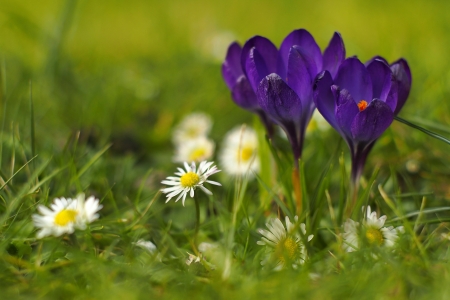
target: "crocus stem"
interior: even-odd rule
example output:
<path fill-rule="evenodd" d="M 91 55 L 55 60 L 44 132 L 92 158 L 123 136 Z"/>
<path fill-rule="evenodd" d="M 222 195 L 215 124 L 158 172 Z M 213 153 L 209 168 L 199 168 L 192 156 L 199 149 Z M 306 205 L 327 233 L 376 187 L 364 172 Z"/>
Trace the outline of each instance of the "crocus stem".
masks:
<path fill-rule="evenodd" d="M 256 111 L 256 112 L 260 118 L 261 122 L 264 126 L 266 130 L 266 133 L 270 141 L 272 141 L 274 134 L 274 126 L 272 122 L 263 111 Z"/>
<path fill-rule="evenodd" d="M 359 186 L 359 177 L 357 177 L 357 181 L 352 179 L 350 183 L 349 193 L 349 197 L 346 206 L 347 206 L 345 216 L 347 217 L 345 218 L 350 218 L 356 205 L 357 201 Z"/>
<path fill-rule="evenodd" d="M 300 216 L 302 212 L 302 194 L 300 178 L 300 174 L 298 160 L 296 160 L 296 163 L 292 173 L 292 182 L 293 184 L 296 201 L 296 213 L 299 217 Z"/>
<path fill-rule="evenodd" d="M 194 198 L 196 213 L 196 221 L 195 228 L 194 239 L 194 243 L 197 247 L 197 240 L 200 223 L 200 209 L 199 200 L 196 198 Z"/>

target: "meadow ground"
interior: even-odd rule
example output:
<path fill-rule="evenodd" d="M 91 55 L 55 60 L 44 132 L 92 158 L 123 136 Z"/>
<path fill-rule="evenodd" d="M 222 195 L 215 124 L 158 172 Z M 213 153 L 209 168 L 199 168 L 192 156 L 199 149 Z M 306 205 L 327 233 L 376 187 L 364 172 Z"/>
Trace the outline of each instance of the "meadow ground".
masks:
<path fill-rule="evenodd" d="M 363 223 L 359 207 L 369 205 L 387 218 L 386 226 L 405 227 L 392 248 L 360 244 L 359 250 L 348 253 L 342 238 L 345 202 L 350 198 L 349 172 L 351 162 L 347 145 L 330 126 L 312 128 L 306 137 L 301 163 L 301 182 L 304 208 L 299 221 L 306 223 L 307 234 L 300 236 L 307 255 L 304 263 L 293 268 L 288 262 L 279 272 L 260 264 L 265 257 L 265 246 L 256 244 L 263 237 L 257 229 L 267 229 L 265 224 L 277 216 L 294 216 L 296 211 L 291 176 L 293 161 L 287 141 L 280 137 L 270 147 L 258 118 L 234 104 L 220 72 L 226 49 L 233 40 L 243 43 L 254 34 L 268 37 L 278 46 L 287 34 L 298 27 L 308 29 L 323 50 L 335 31 L 342 33 L 348 56 L 357 55 L 363 62 L 378 54 L 392 62 L 403 56 L 410 65 L 413 80 L 411 92 L 400 117 L 440 135 L 450 137 L 450 63 L 449 54 L 450 40 L 449 3 L 444 1 L 295 1 L 208 1 L 80 0 L 50 1 L 2 0 L 0 6 L 0 125 L 0 297 L 7 299 L 142 299 L 146 298 L 239 299 L 278 298 L 345 299 L 446 299 L 450 297 L 449 251 L 450 191 L 448 180 L 450 173 L 449 144 L 397 121 L 378 140 L 367 161 L 361 182 L 353 219 Z M 202 112 L 212 117 L 212 127 L 208 137 L 215 142 L 214 162 L 223 170 L 218 153 L 226 146 L 223 138 L 228 131 L 243 124 L 254 128 L 258 134 L 261 169 L 257 178 L 231 177 L 223 171 L 210 177 L 223 186 L 204 185 L 215 194 L 210 197 L 196 190 L 195 201 L 188 197 L 184 206 L 173 199 L 166 204 L 161 182 L 183 165 L 174 161 L 173 128 L 192 112 Z M 57 237 L 37 238 L 32 219 L 39 205 L 49 206 L 57 197 L 75 198 L 81 192 L 99 199 L 103 207 L 99 212 L 100 217 L 83 230 Z M 188 264 L 190 254 L 199 255 L 198 246 L 202 243 L 211 247 L 203 251 L 203 257 Z M 290 255 L 282 250 L 277 257 L 286 262 Z"/>

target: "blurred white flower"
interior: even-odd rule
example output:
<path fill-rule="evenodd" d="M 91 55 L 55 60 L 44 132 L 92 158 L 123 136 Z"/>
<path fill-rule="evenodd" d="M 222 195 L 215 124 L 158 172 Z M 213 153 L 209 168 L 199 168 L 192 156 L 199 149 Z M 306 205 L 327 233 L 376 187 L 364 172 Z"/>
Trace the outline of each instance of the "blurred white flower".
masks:
<path fill-rule="evenodd" d="M 174 162 L 185 162 L 185 161 L 189 163 L 194 162 L 200 162 L 212 158 L 214 151 L 215 145 L 213 141 L 205 137 L 199 137 L 199 138 L 191 140 L 186 141 L 177 145 L 176 149 L 176 153 L 174 158 Z"/>
<path fill-rule="evenodd" d="M 327 121 L 325 119 L 320 113 L 318 110 L 315 110 L 309 123 L 306 130 L 306 134 L 308 134 L 315 131 L 323 131 L 327 130 L 331 127 Z"/>
<path fill-rule="evenodd" d="M 103 206 L 99 204 L 99 200 L 91 196 L 85 201 L 85 194 L 79 194 L 76 199 L 56 198 L 50 206 L 52 208 L 50 209 L 42 205 L 37 206 L 40 214 L 33 214 L 32 217 L 35 227 L 40 228 L 40 230 L 37 234 L 37 238 L 42 238 L 49 235 L 58 236 L 67 233 L 71 234 L 77 229 L 85 229 L 87 224 L 92 222 L 100 217 L 97 213 Z"/>
<path fill-rule="evenodd" d="M 412 174 L 415 174 L 419 172 L 421 167 L 420 163 L 421 162 L 415 159 L 410 159 L 406 162 L 405 166 L 407 171 Z"/>
<path fill-rule="evenodd" d="M 258 141 L 256 133 L 253 129 L 244 126 L 240 126 L 233 129 L 227 133 L 223 142 L 221 152 L 219 158 L 224 171 L 230 175 L 242 175 L 247 174 L 251 177 L 253 177 L 254 173 L 259 171 L 260 164 L 258 156 Z"/>
<path fill-rule="evenodd" d="M 351 219 L 347 219 L 343 225 L 344 229 L 343 237 L 344 241 L 343 246 L 344 250 L 348 252 L 352 252 L 356 250 L 359 246 L 358 238 L 358 231 L 359 223 L 354 221 Z"/>
<path fill-rule="evenodd" d="M 148 251 L 149 253 L 154 254 L 156 253 L 157 249 L 156 245 L 155 245 L 150 241 L 148 241 L 141 239 L 134 243 L 132 243 L 139 247 Z"/>
<path fill-rule="evenodd" d="M 187 141 L 198 139 L 198 138 L 207 136 L 212 126 L 212 121 L 210 116 L 206 114 L 202 113 L 193 113 L 186 116 L 175 128 L 173 132 L 173 141 L 176 146 Z"/>
<path fill-rule="evenodd" d="M 261 262 L 262 266 L 271 263 L 275 266 L 275 270 L 279 270 L 283 268 L 286 263 L 290 263 L 295 268 L 304 263 L 307 257 L 306 250 L 302 240 L 302 236 L 309 242 L 314 236 L 310 235 L 306 237 L 306 228 L 304 223 L 298 224 L 302 235 L 300 235 L 296 223 L 298 223 L 298 216 L 295 216 L 295 224 L 291 223 L 289 218 L 286 216 L 285 220 L 286 224 L 286 229 L 283 225 L 281 221 L 277 218 L 269 220 L 269 222 L 265 224 L 269 230 L 258 229 L 258 232 L 264 237 L 256 244 L 266 246 L 265 257 Z"/>
<path fill-rule="evenodd" d="M 370 206 L 368 206 L 365 217 L 361 227 L 359 223 L 349 219 L 344 223 L 344 232 L 343 236 L 344 240 L 344 248 L 348 253 L 357 250 L 360 245 L 360 239 L 363 238 L 365 242 L 370 245 L 392 247 L 398 238 L 398 234 L 404 232 L 403 225 L 396 228 L 392 226 L 388 227 L 383 227 L 387 218 L 384 214 L 379 219 L 375 211 L 372 212 Z M 362 232 L 358 231 L 362 229 Z"/>
<path fill-rule="evenodd" d="M 203 242 L 198 245 L 198 250 L 203 253 L 206 252 L 207 252 L 213 249 L 215 249 L 219 246 L 216 244 L 205 242 Z"/>
<path fill-rule="evenodd" d="M 166 203 L 172 198 L 179 194 L 175 202 L 182 198 L 183 207 L 188 192 L 191 198 L 193 198 L 195 189 L 199 188 L 207 194 L 212 196 L 212 193 L 202 185 L 206 182 L 215 185 L 222 186 L 218 182 L 207 180 L 208 177 L 221 171 L 215 166 L 213 166 L 214 162 L 202 161 L 196 169 L 196 163 L 192 162 L 190 166 L 188 163 L 184 163 L 185 170 L 178 168 L 178 172 L 174 173 L 178 177 L 170 176 L 160 183 L 171 186 L 163 189 L 161 191 L 166 194 Z"/>
<path fill-rule="evenodd" d="M 441 239 L 445 240 L 449 240 L 450 242 L 450 233 L 441 233 Z"/>
<path fill-rule="evenodd" d="M 319 131 L 323 132 L 331 128 L 331 126 L 326 120 L 318 111 L 319 110 L 315 110 L 310 121 L 307 126 L 306 131 L 306 135 L 308 135 L 315 131 Z M 277 131 L 279 135 L 280 136 L 284 139 L 288 139 L 286 134 L 284 130 L 281 129 L 281 127 L 277 127 Z"/>
<path fill-rule="evenodd" d="M 232 32 L 228 31 L 213 29 L 211 31 L 211 24 L 209 24 L 207 31 L 200 32 L 195 41 L 195 48 L 201 50 L 199 51 L 204 58 L 212 60 L 216 62 L 222 62 L 226 54 L 228 47 L 232 42 L 236 40 L 235 36 Z"/>

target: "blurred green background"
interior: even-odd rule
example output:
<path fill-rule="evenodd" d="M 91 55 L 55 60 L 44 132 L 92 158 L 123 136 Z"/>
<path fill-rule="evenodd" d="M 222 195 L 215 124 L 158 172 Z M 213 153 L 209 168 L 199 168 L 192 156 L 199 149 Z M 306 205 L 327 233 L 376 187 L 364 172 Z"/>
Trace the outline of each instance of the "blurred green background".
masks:
<path fill-rule="evenodd" d="M 80 139 L 97 148 L 112 142 L 112 152 L 120 155 L 130 153 L 149 166 L 171 166 L 171 128 L 185 115 L 193 111 L 203 111 L 213 116 L 215 122 L 212 137 L 218 142 L 226 131 L 243 122 L 252 123 L 253 116 L 234 105 L 220 75 L 220 66 L 229 43 L 236 39 L 241 43 L 255 34 L 266 36 L 278 45 L 287 34 L 296 28 L 305 28 L 313 34 L 321 48 L 325 48 L 334 31 L 339 31 L 343 36 L 348 56 L 356 55 L 364 61 L 378 54 L 392 62 L 400 57 L 408 59 L 413 75 L 413 85 L 410 97 L 400 116 L 444 134 L 449 133 L 450 64 L 448 60 L 450 43 L 449 2 L 443 1 L 255 1 L 211 1 L 199 0 L 181 1 L 103 0 L 34 1 L 0 0 L 0 54 L 2 69 L 1 115 L 5 132 L 16 128 L 25 144 L 30 138 L 29 84 L 32 80 L 37 153 L 54 149 L 62 149 L 70 135 L 80 131 Z M 420 163 L 419 178 L 428 178 L 427 185 L 434 182 L 444 195 L 450 193 L 449 189 L 439 182 L 439 176 L 449 176 L 446 145 L 395 122 L 392 127 L 377 144 L 368 166 L 379 164 L 403 170 L 406 162 L 412 158 Z M 306 162 L 323 145 L 335 144 L 340 139 L 334 131 L 306 141 L 305 157 Z M 324 167 L 324 160 L 320 160 L 310 167 Z M 333 149 L 329 147 L 323 151 L 326 158 Z"/>

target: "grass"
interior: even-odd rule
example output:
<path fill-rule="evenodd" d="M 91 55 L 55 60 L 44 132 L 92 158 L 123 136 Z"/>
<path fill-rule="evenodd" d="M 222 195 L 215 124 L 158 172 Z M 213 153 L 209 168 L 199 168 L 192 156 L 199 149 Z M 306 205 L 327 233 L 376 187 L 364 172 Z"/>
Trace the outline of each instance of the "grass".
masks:
<path fill-rule="evenodd" d="M 0 11 L 1 102 L 0 189 L 0 285 L 4 299 L 67 298 L 81 299 L 216 298 L 407 299 L 445 299 L 449 297 L 449 204 L 450 199 L 448 145 L 396 120 L 377 142 L 367 162 L 358 199 L 359 206 L 370 205 L 388 216 L 388 225 L 406 227 L 394 252 L 384 248 L 364 247 L 350 254 L 343 251 L 339 238 L 348 188 L 350 160 L 346 145 L 333 130 L 314 130 L 307 136 L 303 153 L 301 178 L 305 212 L 300 218 L 314 237 L 308 245 L 308 261 L 297 270 L 288 268 L 275 272 L 260 265 L 265 249 L 255 243 L 262 238 L 256 229 L 264 228 L 269 214 L 295 215 L 295 201 L 292 194 L 291 172 L 292 160 L 287 142 L 279 137 L 274 148 L 268 145 L 258 119 L 233 104 L 219 72 L 224 47 L 235 38 L 241 42 L 256 34 L 267 36 L 278 45 L 286 34 L 296 28 L 308 28 L 323 49 L 334 31 L 342 32 L 348 55 L 356 55 L 365 60 L 379 53 L 390 61 L 405 56 L 413 72 L 413 89 L 399 117 L 449 139 L 449 71 L 448 49 L 450 45 L 447 16 L 449 4 L 441 1 L 381 1 L 360 3 L 356 1 L 308 3 L 249 1 L 208 2 L 203 0 L 181 1 L 44 1 L 37 6 L 28 1 L 3 0 Z M 211 179 L 220 181 L 224 187 L 212 187 L 213 197 L 196 193 L 200 206 L 200 226 L 197 241 L 218 244 L 215 250 L 204 253 L 207 263 L 186 265 L 187 253 L 195 253 L 195 203 L 188 198 L 185 207 L 172 201 L 165 205 L 160 182 L 175 171 L 171 139 L 172 127 L 193 110 L 211 114 L 214 121 L 211 136 L 220 150 L 222 138 L 228 130 L 243 123 L 253 126 L 259 133 L 262 170 L 258 178 L 249 181 L 232 179 L 220 172 Z M 57 197 L 74 197 L 80 192 L 98 197 L 102 204 L 101 217 L 86 230 L 70 235 L 37 240 L 31 218 L 39 204 L 48 205 Z M 135 244 L 141 239 L 153 241 L 159 252 L 151 253 Z"/>

